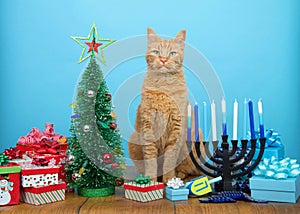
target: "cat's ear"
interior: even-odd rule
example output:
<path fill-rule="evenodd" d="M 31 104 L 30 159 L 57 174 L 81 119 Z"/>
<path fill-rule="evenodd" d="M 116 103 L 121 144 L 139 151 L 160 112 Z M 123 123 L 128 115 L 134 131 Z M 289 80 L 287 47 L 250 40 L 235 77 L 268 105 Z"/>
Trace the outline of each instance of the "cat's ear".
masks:
<path fill-rule="evenodd" d="M 175 36 L 174 40 L 181 48 L 185 48 L 184 47 L 186 36 L 186 31 L 184 30 L 182 30 Z"/>
<path fill-rule="evenodd" d="M 148 44 L 148 48 L 149 47 L 155 42 L 159 39 L 158 38 L 155 32 L 152 28 L 148 28 L 147 31 Z"/>

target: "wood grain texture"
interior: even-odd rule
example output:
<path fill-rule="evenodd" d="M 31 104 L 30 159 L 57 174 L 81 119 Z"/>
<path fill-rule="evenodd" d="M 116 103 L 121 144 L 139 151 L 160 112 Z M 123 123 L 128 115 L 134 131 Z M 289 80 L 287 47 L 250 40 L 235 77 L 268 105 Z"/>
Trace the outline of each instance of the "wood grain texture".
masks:
<path fill-rule="evenodd" d="M 22 214 L 49 213 L 54 214 L 77 213 L 83 214 L 90 213 L 88 214 L 99 213 L 104 214 L 108 213 L 111 214 L 115 213 L 119 214 L 156 213 L 165 213 L 163 214 L 174 213 L 179 214 L 183 213 L 187 214 L 200 213 L 227 213 L 232 214 L 237 213 L 246 214 L 248 213 L 253 214 L 257 213 L 276 214 L 282 214 L 286 213 L 289 214 L 300 213 L 300 199 L 296 204 L 288 203 L 275 203 L 271 202 L 267 204 L 259 204 L 240 201 L 236 203 L 210 204 L 200 203 L 197 198 L 191 198 L 187 201 L 181 201 L 173 202 L 166 199 L 162 199 L 145 203 L 129 200 L 124 197 L 124 191 L 122 188 L 118 188 L 115 195 L 106 197 L 88 198 L 74 195 L 73 193 L 66 193 L 66 201 L 57 202 L 49 204 L 38 206 L 22 203 L 18 205 L 0 207 L 0 213 Z"/>
<path fill-rule="evenodd" d="M 298 200 L 297 204 L 285 203 L 276 203 L 270 202 L 266 204 L 261 204 L 239 201 L 236 203 L 224 203 L 218 204 L 200 203 L 197 198 L 191 198 L 187 201 L 181 201 L 175 202 L 175 214 L 186 213 L 233 213 L 239 213 L 243 214 L 250 213 L 252 214 L 257 213 L 268 213 L 272 214 L 295 213 L 300 213 L 300 201 Z"/>
<path fill-rule="evenodd" d="M 17 205 L 0 207 L 0 213 L 7 213 L 16 214 L 16 213 L 20 214 L 25 213 L 23 214 L 31 213 L 29 214 L 42 213 L 40 214 L 47 213 L 55 214 L 66 213 L 79 213 L 82 205 L 83 204 L 89 199 L 84 197 L 74 195 L 73 193 L 67 193 L 64 201 L 61 201 L 53 203 L 37 206 L 21 202 Z"/>
<path fill-rule="evenodd" d="M 91 214 L 96 213 L 106 214 L 107 213 L 111 214 L 112 213 L 128 213 L 132 214 L 145 213 L 174 213 L 174 206 L 172 202 L 168 200 L 163 199 L 150 202 L 145 202 L 145 203 L 129 200 L 124 197 L 124 192 L 121 188 L 116 190 L 116 195 L 100 198 L 90 198 L 81 208 L 81 213 L 85 214 L 87 213 Z"/>

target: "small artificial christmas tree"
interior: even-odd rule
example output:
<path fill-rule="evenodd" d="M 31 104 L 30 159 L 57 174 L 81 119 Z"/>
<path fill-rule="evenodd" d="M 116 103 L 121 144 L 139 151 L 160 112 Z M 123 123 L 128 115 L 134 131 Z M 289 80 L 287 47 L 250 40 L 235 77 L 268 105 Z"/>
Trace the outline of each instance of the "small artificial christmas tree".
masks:
<path fill-rule="evenodd" d="M 90 57 L 89 63 L 82 75 L 77 87 L 76 96 L 76 101 L 70 105 L 73 107 L 73 112 L 70 131 L 72 135 L 68 140 L 69 145 L 68 156 L 68 161 L 66 166 L 67 180 L 69 186 L 79 191 L 80 195 L 91 197 L 96 196 L 104 196 L 114 194 L 115 186 L 119 186 L 123 184 L 124 156 L 120 134 L 116 124 L 116 118 L 111 101 L 111 96 L 105 81 L 101 70 L 95 59 L 96 57 L 94 52 L 98 52 L 98 47 L 103 44 L 97 43 L 96 40 L 113 42 L 113 40 L 98 39 L 96 27 L 94 24 L 87 38 L 75 37 L 71 37 L 80 44 L 79 40 L 89 40 L 92 36 L 92 42 L 84 42 L 90 47 L 88 51 L 89 55 L 82 60 L 82 57 L 85 51 L 85 45 L 79 61 L 80 62 Z M 103 54 L 100 62 L 104 63 Z M 102 49 L 100 48 L 102 54 Z"/>

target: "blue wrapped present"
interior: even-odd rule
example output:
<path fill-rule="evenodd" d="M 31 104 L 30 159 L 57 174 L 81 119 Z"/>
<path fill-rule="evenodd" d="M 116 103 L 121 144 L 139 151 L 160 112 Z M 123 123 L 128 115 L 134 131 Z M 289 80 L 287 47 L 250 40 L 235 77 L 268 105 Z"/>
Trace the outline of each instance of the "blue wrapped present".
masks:
<path fill-rule="evenodd" d="M 182 187 L 178 189 L 174 189 L 170 187 L 166 187 L 166 198 L 172 201 L 187 200 L 188 200 L 188 198 L 189 190 L 183 187 Z"/>
<path fill-rule="evenodd" d="M 300 164 L 298 164 L 296 159 L 292 159 L 288 157 L 281 160 L 276 159 L 274 156 L 269 159 L 265 157 L 258 166 L 253 172 L 255 176 L 250 179 L 250 184 L 251 194 L 254 199 L 261 200 L 296 203 L 297 200 L 300 194 L 300 176 L 299 178 L 300 170 Z"/>
<path fill-rule="evenodd" d="M 252 176 L 254 177 L 250 178 L 250 183 L 251 195 L 254 199 L 259 200 L 266 200 L 270 201 L 283 202 L 296 203 L 298 198 L 300 195 L 300 176 L 288 178 L 283 180 L 275 179 L 271 179 L 259 176 Z"/>
<path fill-rule="evenodd" d="M 266 147 L 264 151 L 263 157 L 261 158 L 271 158 L 273 156 L 277 159 L 283 159 L 285 154 L 284 150 L 284 146 L 283 145 L 279 147 Z M 255 154 L 253 158 L 253 160 L 256 160 L 258 156 L 260 150 L 258 149 L 256 149 Z"/>
<path fill-rule="evenodd" d="M 280 134 L 276 131 L 273 129 L 267 129 L 266 132 L 265 137 L 266 135 L 266 141 L 264 153 L 262 158 L 270 158 L 273 156 L 277 159 L 281 160 L 282 159 L 283 159 L 285 154 L 284 147 L 281 141 Z M 260 146 L 260 142 L 261 141 L 257 140 L 255 155 L 254 154 L 253 160 L 256 160 L 258 156 L 260 149 L 259 151 Z M 256 136 L 258 140 L 260 136 L 259 132 L 256 132 Z"/>
<path fill-rule="evenodd" d="M 166 198 L 172 201 L 184 200 L 188 200 L 188 198 L 189 190 L 184 187 L 184 185 L 183 181 L 179 178 L 173 178 L 169 180 L 168 179 L 166 190 Z"/>

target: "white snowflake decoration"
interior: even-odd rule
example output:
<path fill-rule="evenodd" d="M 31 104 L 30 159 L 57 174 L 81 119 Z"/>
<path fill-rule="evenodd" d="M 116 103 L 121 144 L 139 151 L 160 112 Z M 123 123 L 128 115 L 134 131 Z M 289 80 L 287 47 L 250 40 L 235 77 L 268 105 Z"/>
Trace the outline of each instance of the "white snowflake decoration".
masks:
<path fill-rule="evenodd" d="M 66 158 L 60 158 L 59 164 L 61 165 L 66 164 Z"/>
<path fill-rule="evenodd" d="M 56 160 L 53 158 L 49 161 L 48 166 L 55 166 L 56 164 Z"/>

